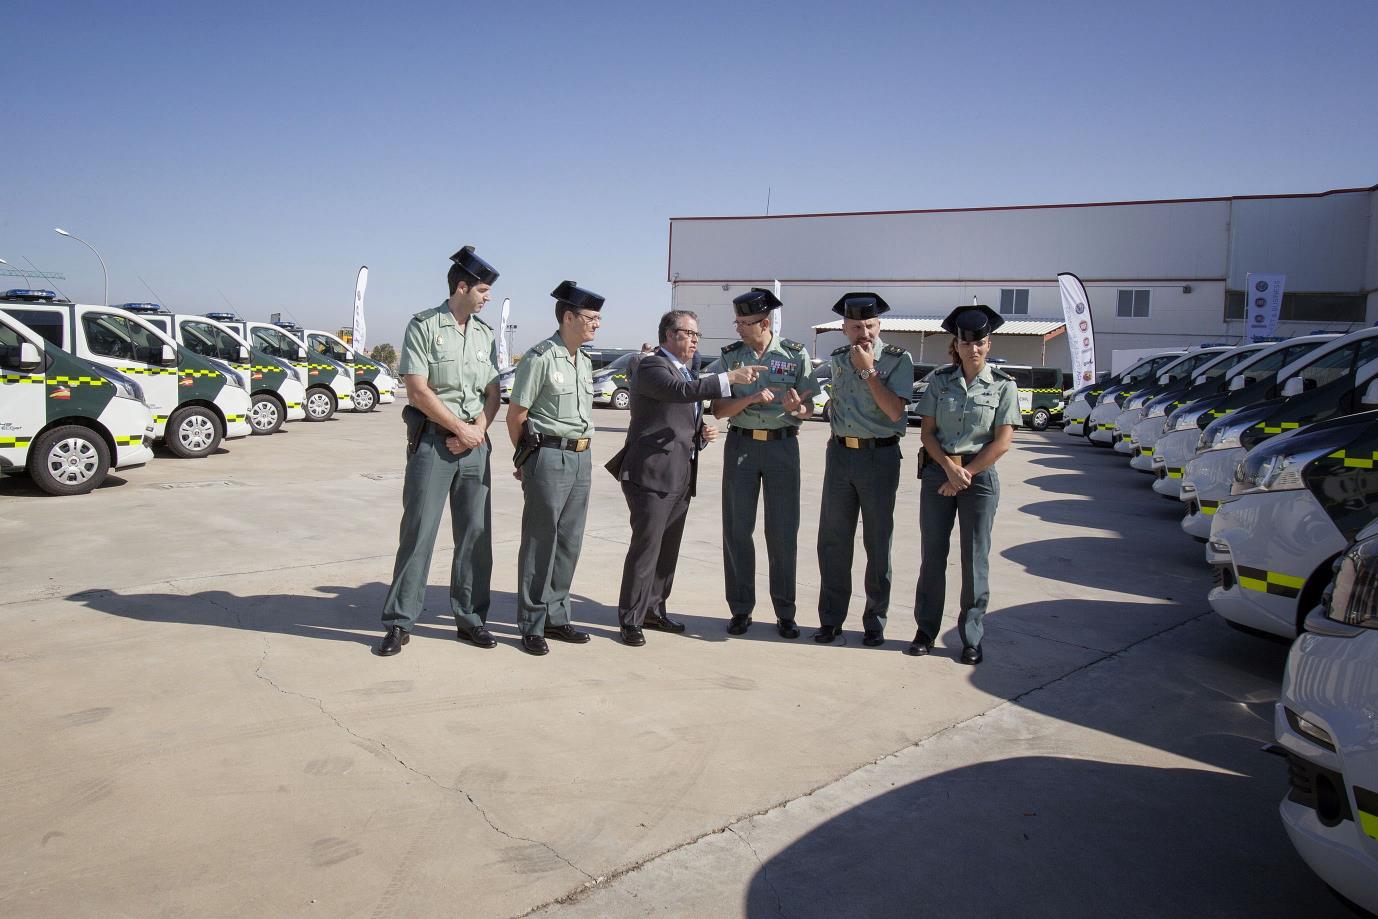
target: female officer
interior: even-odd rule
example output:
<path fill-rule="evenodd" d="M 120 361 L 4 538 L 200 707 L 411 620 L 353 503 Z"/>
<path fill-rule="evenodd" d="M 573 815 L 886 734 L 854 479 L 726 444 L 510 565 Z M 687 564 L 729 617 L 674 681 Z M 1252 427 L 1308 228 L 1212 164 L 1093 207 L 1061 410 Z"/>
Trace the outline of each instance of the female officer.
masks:
<path fill-rule="evenodd" d="M 958 519 L 962 569 L 961 608 L 958 624 L 963 646 L 960 662 L 974 666 L 982 661 L 983 618 L 989 601 L 988 562 L 992 527 L 999 497 L 999 482 L 994 466 L 1011 446 L 1013 427 L 1020 422 L 1017 388 L 1013 378 L 987 363 L 991 333 L 1004 323 L 1001 316 L 983 304 L 955 308 L 941 325 L 955 337 L 949 349 L 954 363 L 934 372 L 919 404 L 922 447 L 920 520 L 922 557 L 915 609 L 918 632 L 905 653 L 917 656 L 928 654 L 941 628 L 946 582 L 946 566 L 954 517 Z"/>

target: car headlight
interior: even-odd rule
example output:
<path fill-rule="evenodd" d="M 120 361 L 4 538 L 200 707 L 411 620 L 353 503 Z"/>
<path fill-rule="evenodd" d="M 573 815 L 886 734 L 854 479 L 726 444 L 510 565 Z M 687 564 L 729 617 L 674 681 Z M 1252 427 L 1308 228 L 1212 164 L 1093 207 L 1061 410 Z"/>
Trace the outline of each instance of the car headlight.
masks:
<path fill-rule="evenodd" d="M 146 398 L 140 383 L 132 378 L 114 369 L 100 365 L 92 365 L 97 373 L 111 383 L 118 396 L 138 401 L 146 404 Z"/>
<path fill-rule="evenodd" d="M 1145 419 L 1149 419 L 1166 416 L 1167 412 L 1167 405 L 1164 403 L 1159 403 L 1149 406 L 1145 414 Z"/>
<path fill-rule="evenodd" d="M 1250 426 L 1252 422 L 1218 425 L 1214 422 L 1201 434 L 1200 445 L 1200 450 L 1212 450 L 1229 449 L 1241 447 L 1241 437 L 1244 431 Z"/>
<path fill-rule="evenodd" d="M 1250 453 L 1236 468 L 1231 493 L 1238 494 L 1255 491 L 1275 492 L 1301 489 L 1305 487 L 1304 474 L 1305 467 L 1312 461 L 1333 451 L 1332 445 L 1319 448 L 1306 449 L 1297 453 L 1278 452 L 1265 447 Z"/>

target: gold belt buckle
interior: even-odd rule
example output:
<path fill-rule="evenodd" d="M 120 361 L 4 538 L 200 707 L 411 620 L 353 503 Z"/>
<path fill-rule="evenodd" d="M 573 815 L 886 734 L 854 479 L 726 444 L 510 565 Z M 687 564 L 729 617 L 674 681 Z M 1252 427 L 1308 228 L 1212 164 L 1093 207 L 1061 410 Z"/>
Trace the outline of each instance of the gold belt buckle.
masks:
<path fill-rule="evenodd" d="M 575 448 L 575 452 L 582 452 L 588 449 L 590 438 L 580 438 L 576 441 Z"/>
<path fill-rule="evenodd" d="M 767 441 L 769 438 L 769 432 L 763 429 L 753 429 L 751 433 L 752 440 L 763 441 Z"/>
<path fill-rule="evenodd" d="M 859 449 L 861 445 L 860 442 L 860 438 L 847 436 L 843 438 L 844 444 L 847 447 L 853 449 Z"/>

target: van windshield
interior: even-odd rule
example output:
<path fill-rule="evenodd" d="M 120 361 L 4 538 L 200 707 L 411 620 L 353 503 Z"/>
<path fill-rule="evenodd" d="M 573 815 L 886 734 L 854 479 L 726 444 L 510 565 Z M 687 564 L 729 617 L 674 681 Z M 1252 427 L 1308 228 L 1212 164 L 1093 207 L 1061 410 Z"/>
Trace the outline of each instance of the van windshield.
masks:
<path fill-rule="evenodd" d="M 100 313 L 87 313 L 82 318 L 82 326 L 87 345 L 93 353 L 105 357 L 130 360 L 142 363 L 160 363 L 164 343 L 155 333 L 124 316 Z"/>

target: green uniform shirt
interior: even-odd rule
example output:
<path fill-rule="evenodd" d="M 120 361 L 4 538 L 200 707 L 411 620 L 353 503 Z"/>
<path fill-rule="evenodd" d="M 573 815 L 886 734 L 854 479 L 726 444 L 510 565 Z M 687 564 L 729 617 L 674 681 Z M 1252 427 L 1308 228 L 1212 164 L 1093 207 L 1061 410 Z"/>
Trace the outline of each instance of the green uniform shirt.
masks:
<path fill-rule="evenodd" d="M 407 325 L 398 373 L 424 376 L 444 405 L 459 418 L 469 421 L 477 419 L 484 409 L 484 391 L 498 378 L 496 345 L 492 329 L 476 315 L 470 317 L 461 331 L 446 301 L 438 307 L 417 313 Z"/>
<path fill-rule="evenodd" d="M 801 426 L 802 420 L 784 411 L 780 398 L 791 387 L 805 400 L 818 389 L 812 377 L 809 354 L 802 344 L 773 335 L 761 356 L 757 356 L 753 349 L 740 340 L 723 348 L 721 356 L 706 369 L 711 373 L 727 372 L 744 365 L 762 365 L 768 368 L 751 384 L 731 385 L 732 398 L 739 398 L 752 395 L 766 388 L 774 389 L 776 397 L 772 402 L 752 404 L 729 419 L 731 425 L 742 428 L 767 430 Z"/>
<path fill-rule="evenodd" d="M 907 420 L 903 412 L 898 420 L 891 421 L 882 411 L 871 394 L 868 381 L 860 380 L 850 358 L 851 345 L 843 345 L 831 353 L 831 389 L 829 407 L 833 435 L 868 438 L 880 438 L 906 434 Z M 912 356 L 905 349 L 884 345 L 879 339 L 876 344 L 877 354 L 875 365 L 886 387 L 908 403 L 912 399 L 914 370 Z"/>
<path fill-rule="evenodd" d="M 592 435 L 592 365 L 589 356 L 580 348 L 572 356 L 557 333 L 529 349 L 517 366 L 510 398 L 511 404 L 528 408 L 531 424 L 538 433 L 565 438 L 580 438 Z"/>
<path fill-rule="evenodd" d="M 969 454 L 977 452 L 994 439 L 996 425 L 1017 425 L 1021 422 L 1017 385 L 1009 375 L 986 364 L 968 386 L 960 365 L 951 365 L 939 369 L 930 376 L 928 386 L 919 401 L 919 414 L 936 419 L 936 439 L 947 454 Z"/>

